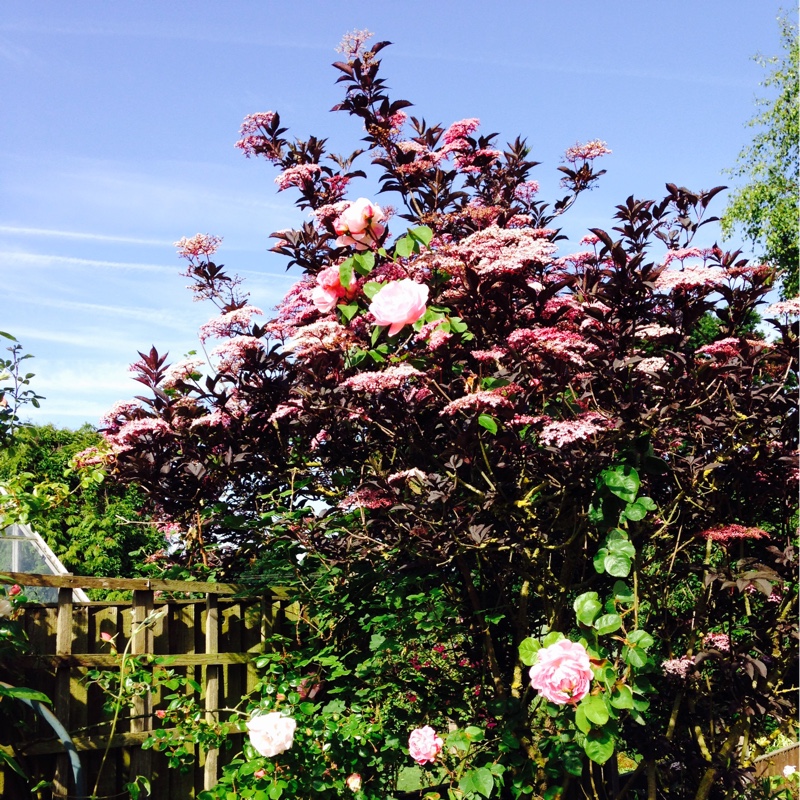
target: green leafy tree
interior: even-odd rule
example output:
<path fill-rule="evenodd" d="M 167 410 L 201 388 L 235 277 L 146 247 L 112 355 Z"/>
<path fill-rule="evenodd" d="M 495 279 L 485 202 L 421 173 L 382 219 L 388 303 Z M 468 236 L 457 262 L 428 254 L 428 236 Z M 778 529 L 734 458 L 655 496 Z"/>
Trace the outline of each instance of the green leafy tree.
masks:
<path fill-rule="evenodd" d="M 768 58 L 758 55 L 755 59 L 768 73 L 761 85 L 769 90 L 770 96 L 757 99 L 757 105 L 761 110 L 747 124 L 757 130 L 751 143 L 741 151 L 735 167 L 728 172 L 732 176 L 745 178 L 748 182 L 734 192 L 722 220 L 723 232 L 728 236 L 739 226 L 746 236 L 762 249 L 763 255 L 782 271 L 782 293 L 788 298 L 798 295 L 798 231 L 799 227 L 798 154 L 800 135 L 798 96 L 798 28 L 787 16 L 779 17 L 783 55 Z"/>
<path fill-rule="evenodd" d="M 38 485 L 62 485 L 58 501 L 31 505 L 28 520 L 43 537 L 68 569 L 78 574 L 105 576 L 136 576 L 143 565 L 130 553 L 143 549 L 153 553 L 164 546 L 164 538 L 139 514 L 142 501 L 136 487 L 125 488 L 103 481 L 99 472 L 94 480 L 82 480 L 79 474 L 70 470 L 70 462 L 79 453 L 100 444 L 102 438 L 88 425 L 78 430 L 60 429 L 50 425 L 39 426 L 29 425 L 15 430 L 12 445 L 0 450 L 0 484 L 21 480 Z"/>

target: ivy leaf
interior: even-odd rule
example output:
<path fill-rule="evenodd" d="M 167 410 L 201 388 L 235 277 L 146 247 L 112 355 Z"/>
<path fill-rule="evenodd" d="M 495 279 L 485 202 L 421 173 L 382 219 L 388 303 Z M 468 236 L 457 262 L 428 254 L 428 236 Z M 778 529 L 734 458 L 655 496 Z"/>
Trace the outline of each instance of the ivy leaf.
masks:
<path fill-rule="evenodd" d="M 576 598 L 573 605 L 578 621 L 588 627 L 592 626 L 595 619 L 602 609 L 602 605 L 598 599 L 598 594 L 595 592 L 589 592 L 583 594 Z"/>
<path fill-rule="evenodd" d="M 605 470 L 600 474 L 600 478 L 609 491 L 627 503 L 634 503 L 640 485 L 640 481 L 636 470 L 629 466 L 618 466 L 614 468 Z"/>
<path fill-rule="evenodd" d="M 593 559 L 593 565 L 596 571 L 602 575 L 605 571 L 605 560 L 609 553 L 609 552 L 605 547 L 599 549 Z"/>
<path fill-rule="evenodd" d="M 611 576 L 620 578 L 627 577 L 630 573 L 632 565 L 631 559 L 624 555 L 618 555 L 610 554 L 605 557 L 603 564 L 605 569 Z"/>

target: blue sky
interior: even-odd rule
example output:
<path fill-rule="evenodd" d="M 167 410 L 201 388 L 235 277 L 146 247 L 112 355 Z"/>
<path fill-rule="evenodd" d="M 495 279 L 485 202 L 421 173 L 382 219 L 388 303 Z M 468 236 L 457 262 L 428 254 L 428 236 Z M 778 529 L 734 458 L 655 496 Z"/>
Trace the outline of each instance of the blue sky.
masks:
<path fill-rule="evenodd" d="M 30 419 L 71 427 L 97 422 L 109 405 L 138 393 L 127 366 L 152 345 L 176 359 L 198 346 L 196 328 L 215 314 L 212 306 L 192 303 L 172 242 L 205 231 L 225 237 L 219 259 L 244 277 L 253 302 L 269 313 L 292 283 L 281 259 L 267 252 L 270 232 L 303 223 L 291 191 L 277 194 L 271 165 L 244 157 L 233 147 L 244 114 L 276 109 L 293 134 L 328 136 L 334 150 L 349 152 L 357 146 L 359 122 L 328 111 L 341 97 L 330 65 L 342 33 L 366 27 L 395 44 L 383 53 L 384 75 L 397 96 L 414 102 L 413 114 L 446 124 L 467 117 L 480 117 L 483 131 L 498 131 L 502 142 L 527 135 L 544 199 L 557 198 L 559 157 L 574 142 L 602 138 L 613 149 L 601 187 L 582 199 L 563 222 L 574 243 L 590 227 L 607 225 L 614 206 L 628 196 L 661 198 L 665 181 L 700 189 L 728 182 L 722 174 L 751 135 L 747 128 L 763 73 L 750 57 L 779 53 L 778 3 L 771 0 L 672 0 L 668 3 L 576 0 L 556 3 L 537 0 L 362 2 L 237 0 L 233 2 L 139 0 L 135 3 L 4 0 L 0 29 L 0 273 L 3 289 L 0 324 L 33 354 L 34 388 L 48 399 Z M 368 194 L 369 185 L 356 183 L 351 196 Z"/>

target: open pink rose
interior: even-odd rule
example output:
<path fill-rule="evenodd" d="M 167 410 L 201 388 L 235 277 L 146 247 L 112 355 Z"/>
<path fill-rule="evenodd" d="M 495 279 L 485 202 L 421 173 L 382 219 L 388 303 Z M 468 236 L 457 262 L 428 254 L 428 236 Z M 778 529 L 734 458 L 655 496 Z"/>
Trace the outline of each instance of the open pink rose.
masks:
<path fill-rule="evenodd" d="M 355 290 L 355 275 L 351 276 L 350 284 L 346 287 L 341 285 L 339 266 L 331 266 L 321 271 L 317 276 L 317 284 L 312 291 L 312 301 L 316 309 L 321 313 L 328 313 L 335 308 L 340 298 L 351 297 Z"/>
<path fill-rule="evenodd" d="M 589 690 L 593 676 L 587 650 L 580 644 L 566 640 L 562 640 L 538 651 L 536 664 L 530 670 L 531 685 L 548 700 L 556 704 L 576 704 L 586 695 Z"/>
<path fill-rule="evenodd" d="M 388 283 L 374 297 L 369 307 L 369 311 L 373 314 L 377 325 L 389 325 L 389 335 L 394 336 L 407 324 L 413 324 L 425 313 L 429 292 L 428 286 L 406 278 L 401 280 Z"/>
<path fill-rule="evenodd" d="M 418 764 L 422 765 L 428 762 L 433 763 L 437 755 L 441 752 L 443 745 L 443 741 L 430 726 L 424 726 L 411 732 L 409 739 L 409 754 Z"/>
<path fill-rule="evenodd" d="M 335 243 L 339 246 L 353 246 L 358 250 L 365 250 L 375 247 L 386 229 L 384 213 L 380 207 L 365 198 L 359 198 L 352 203 L 334 220 L 333 225 L 335 232 L 339 235 Z"/>

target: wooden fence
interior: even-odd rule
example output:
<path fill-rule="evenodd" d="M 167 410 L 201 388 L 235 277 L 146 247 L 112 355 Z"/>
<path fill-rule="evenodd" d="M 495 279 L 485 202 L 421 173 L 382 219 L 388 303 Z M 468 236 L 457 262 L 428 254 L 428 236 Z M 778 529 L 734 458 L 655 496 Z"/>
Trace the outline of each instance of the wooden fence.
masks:
<path fill-rule="evenodd" d="M 180 689 L 200 704 L 209 720 L 219 719 L 220 710 L 238 705 L 244 695 L 256 688 L 258 677 L 253 663 L 283 615 L 280 592 L 267 597 L 248 596 L 236 585 L 161 580 L 96 578 L 2 573 L 21 586 L 57 586 L 58 604 L 27 604 L 22 619 L 33 653 L 20 658 L 0 680 L 37 689 L 52 699 L 55 716 L 69 732 L 79 754 L 89 793 L 95 785 L 103 754 L 110 742 L 110 751 L 100 777 L 97 797 L 126 797 L 123 784 L 138 774 L 150 778 L 153 798 L 188 800 L 215 783 L 226 752 L 197 753 L 194 769 L 185 773 L 169 768 L 164 754 L 140 748 L 153 729 L 163 727 L 154 711 L 167 707 L 158 690 L 136 698 L 133 713 L 123 713 L 112 737 L 109 714 L 103 711 L 104 696 L 99 687 L 86 681 L 89 669 L 119 669 L 119 660 L 101 634 L 111 636 L 119 654 L 130 640 L 130 654 L 171 656 L 165 667 L 203 687 L 200 697 L 188 683 Z M 21 733 L 0 730 L 0 746 L 15 756 L 34 781 L 51 781 L 52 788 L 35 795 L 10 769 L 0 770 L 0 798 L 77 798 L 69 760 L 51 728 L 20 704 L 19 715 L 25 723 L 21 740 L 8 741 Z M 73 602 L 73 588 L 131 591 L 131 600 Z M 140 625 L 154 610 L 162 612 L 151 625 Z M 228 758 L 240 748 L 241 738 L 238 734 Z M 174 599 L 174 595 L 199 599 Z"/>

